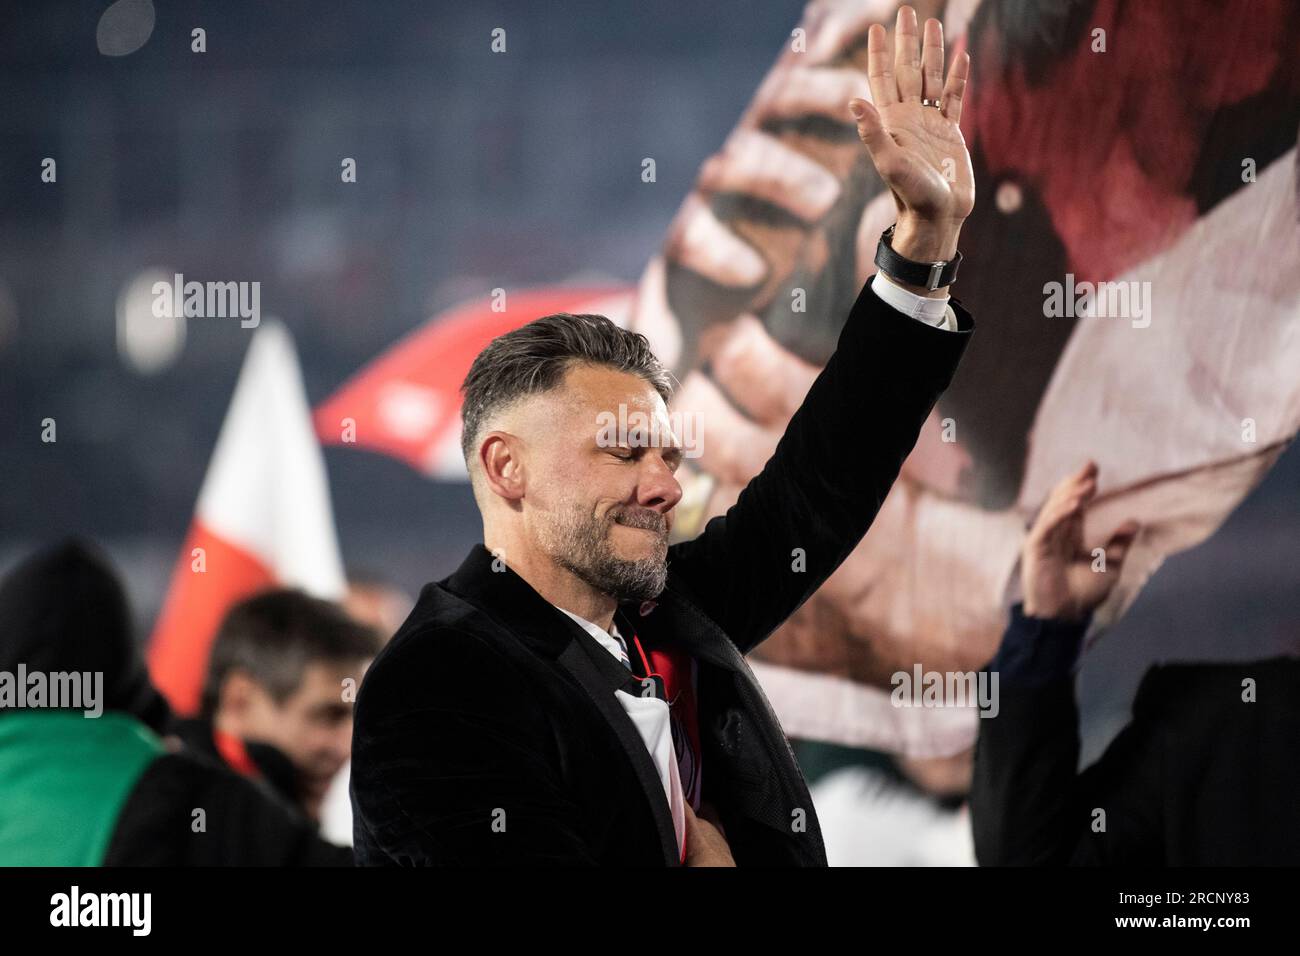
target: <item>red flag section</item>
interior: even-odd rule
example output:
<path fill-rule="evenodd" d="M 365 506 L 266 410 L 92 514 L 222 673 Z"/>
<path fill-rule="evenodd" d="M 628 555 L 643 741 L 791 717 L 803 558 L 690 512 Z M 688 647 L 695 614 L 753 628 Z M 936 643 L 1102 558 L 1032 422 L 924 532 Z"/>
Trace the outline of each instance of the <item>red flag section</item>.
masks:
<path fill-rule="evenodd" d="M 593 312 L 609 315 L 626 307 L 627 291 L 616 287 L 555 287 L 511 293 L 506 299 L 507 307 L 497 312 L 487 298 L 468 303 L 437 316 L 364 368 L 315 410 L 316 431 L 323 444 L 351 444 L 392 456 L 435 478 L 460 478 L 465 474 L 460 448 L 460 386 L 474 358 L 494 338 L 539 317 L 556 312 Z"/>

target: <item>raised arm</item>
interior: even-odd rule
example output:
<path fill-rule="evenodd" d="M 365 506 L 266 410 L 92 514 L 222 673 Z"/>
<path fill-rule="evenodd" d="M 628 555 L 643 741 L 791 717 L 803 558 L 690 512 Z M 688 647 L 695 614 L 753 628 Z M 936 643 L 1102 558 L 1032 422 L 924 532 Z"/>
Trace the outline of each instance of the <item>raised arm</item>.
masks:
<path fill-rule="evenodd" d="M 769 634 L 818 588 L 858 543 L 881 506 L 935 401 L 951 379 L 972 327 L 971 317 L 953 302 L 957 331 L 946 331 L 887 304 L 873 287 L 877 276 L 862 290 L 841 334 L 837 348 L 791 420 L 772 457 L 725 514 L 711 521 L 697 539 L 675 546 L 669 559 L 676 579 L 746 652 Z M 943 81 L 943 32 L 937 20 L 926 21 L 923 46 L 913 10 L 900 8 L 891 58 L 883 26 L 870 29 L 868 76 L 874 104 L 858 98 L 849 102 L 860 138 L 898 206 L 892 250 L 913 262 L 947 261 L 955 256 L 961 225 L 973 207 L 974 187 L 970 159 L 958 125 L 969 69 L 967 54 L 959 55 Z M 901 281 L 884 293 L 896 302 L 899 290 L 913 298 L 946 298 L 947 287 L 931 289 Z"/>

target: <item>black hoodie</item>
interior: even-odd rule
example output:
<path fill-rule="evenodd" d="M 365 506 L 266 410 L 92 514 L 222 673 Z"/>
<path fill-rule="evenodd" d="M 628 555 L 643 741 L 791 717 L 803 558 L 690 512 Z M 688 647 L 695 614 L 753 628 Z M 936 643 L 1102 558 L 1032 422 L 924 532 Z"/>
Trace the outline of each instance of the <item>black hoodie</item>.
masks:
<path fill-rule="evenodd" d="M 0 671 L 16 672 L 21 662 L 30 671 L 56 672 L 63 671 L 103 673 L 103 710 L 132 715 L 160 735 L 168 733 L 171 716 L 167 702 L 151 684 L 139 647 L 134 639 L 126 596 L 107 560 L 96 549 L 72 539 L 25 560 L 0 582 Z"/>

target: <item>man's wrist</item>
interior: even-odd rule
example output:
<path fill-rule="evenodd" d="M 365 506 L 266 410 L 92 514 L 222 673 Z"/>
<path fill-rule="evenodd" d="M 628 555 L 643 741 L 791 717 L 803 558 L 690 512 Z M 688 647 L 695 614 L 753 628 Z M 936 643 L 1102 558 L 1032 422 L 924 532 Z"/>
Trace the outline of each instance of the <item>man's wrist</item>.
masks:
<path fill-rule="evenodd" d="M 956 256 L 959 237 L 962 221 L 946 221 L 937 223 L 900 215 L 890 243 L 894 251 L 904 258 L 919 262 L 949 261 Z M 930 291 L 923 286 L 902 282 L 891 276 L 895 283 L 915 294 L 931 298 L 946 298 L 949 294 L 947 285 Z"/>
<path fill-rule="evenodd" d="M 955 257 L 958 246 L 958 239 L 964 220 L 933 221 L 920 219 L 903 214 L 897 220 L 891 245 L 897 253 L 915 261 L 946 261 Z"/>

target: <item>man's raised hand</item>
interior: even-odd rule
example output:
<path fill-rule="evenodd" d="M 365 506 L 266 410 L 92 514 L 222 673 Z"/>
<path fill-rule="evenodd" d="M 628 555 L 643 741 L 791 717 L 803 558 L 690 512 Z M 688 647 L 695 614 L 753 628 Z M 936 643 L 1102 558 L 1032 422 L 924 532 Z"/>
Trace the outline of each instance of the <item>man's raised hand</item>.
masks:
<path fill-rule="evenodd" d="M 848 101 L 860 135 L 882 180 L 892 189 L 899 215 L 892 247 L 901 255 L 917 261 L 948 260 L 955 255 L 961 225 L 974 206 L 974 178 L 970 158 L 959 124 L 969 73 L 970 57 L 964 51 L 953 61 L 945 83 L 942 25 L 935 19 L 926 20 L 922 45 L 915 12 L 909 5 L 898 9 L 892 60 L 889 55 L 886 31 L 879 23 L 871 26 L 868 36 L 868 79 L 874 104 L 858 97 Z"/>

